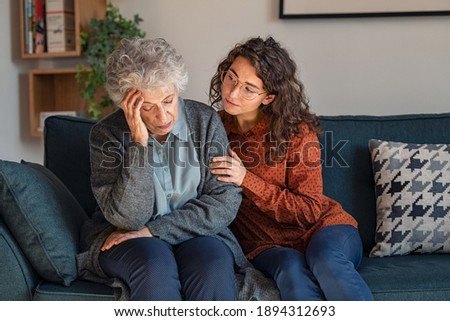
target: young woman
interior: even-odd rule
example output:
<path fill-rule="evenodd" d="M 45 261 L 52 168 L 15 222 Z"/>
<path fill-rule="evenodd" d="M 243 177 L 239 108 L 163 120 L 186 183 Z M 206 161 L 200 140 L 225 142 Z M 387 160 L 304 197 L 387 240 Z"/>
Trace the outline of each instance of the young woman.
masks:
<path fill-rule="evenodd" d="M 282 300 L 373 300 L 372 294 L 357 270 L 362 257 L 362 244 L 355 219 L 336 202 L 322 194 L 322 184 L 318 118 L 310 111 L 303 84 L 297 79 L 297 66 L 285 49 L 271 37 L 264 40 L 258 37 L 236 45 L 219 65 L 210 85 L 210 101 L 213 107 L 218 107 L 232 148 L 229 156 L 214 157 L 210 166 L 220 182 L 231 182 L 243 188 L 243 199 L 236 218 L 231 226 L 246 255 L 256 267 L 274 279 L 280 291 Z"/>

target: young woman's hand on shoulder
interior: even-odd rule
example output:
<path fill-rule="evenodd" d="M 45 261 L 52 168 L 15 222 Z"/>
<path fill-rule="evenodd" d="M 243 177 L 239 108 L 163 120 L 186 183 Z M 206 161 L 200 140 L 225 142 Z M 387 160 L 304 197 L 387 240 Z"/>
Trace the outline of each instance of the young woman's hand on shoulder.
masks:
<path fill-rule="evenodd" d="M 218 181 L 233 183 L 238 186 L 241 186 L 247 171 L 238 155 L 230 149 L 229 150 L 230 156 L 226 156 L 214 157 L 211 162 L 209 166 L 212 170 L 211 171 L 212 174 L 218 175 Z"/>

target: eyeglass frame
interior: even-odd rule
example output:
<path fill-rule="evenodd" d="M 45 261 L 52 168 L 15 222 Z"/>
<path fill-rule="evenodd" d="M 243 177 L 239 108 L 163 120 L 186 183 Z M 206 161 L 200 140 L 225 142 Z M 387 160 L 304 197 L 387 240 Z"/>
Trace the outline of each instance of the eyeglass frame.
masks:
<path fill-rule="evenodd" d="M 227 74 L 230 72 L 232 76 L 236 77 L 235 81 L 234 81 L 230 79 L 233 84 L 233 88 L 236 88 L 236 86 L 240 85 L 239 89 L 239 93 L 241 97 L 249 101 L 251 101 L 255 99 L 257 97 L 263 94 L 264 94 L 268 93 L 265 91 L 260 93 L 256 92 L 250 94 L 255 95 L 251 98 L 246 98 L 242 92 L 242 91 L 246 84 L 239 81 L 239 77 L 230 69 L 228 69 L 223 71 L 222 72 L 221 77 L 222 87 L 224 84 L 224 80 Z M 247 93 L 249 93 L 248 90 Z"/>

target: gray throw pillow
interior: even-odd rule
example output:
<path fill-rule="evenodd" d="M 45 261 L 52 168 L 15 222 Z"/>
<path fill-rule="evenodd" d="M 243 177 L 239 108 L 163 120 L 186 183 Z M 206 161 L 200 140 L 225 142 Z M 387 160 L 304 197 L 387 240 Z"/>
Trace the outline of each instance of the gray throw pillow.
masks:
<path fill-rule="evenodd" d="M 442 144 L 416 144 L 374 140 L 369 140 L 369 147 L 371 154 L 375 184 L 377 216 L 375 240 L 376 244 L 370 252 L 370 256 L 377 257 L 418 253 L 450 253 L 450 145 Z"/>
<path fill-rule="evenodd" d="M 42 278 L 48 281 L 68 286 L 77 278 L 76 255 L 78 251 L 79 235 L 80 226 L 87 216 L 83 209 L 65 186 L 51 171 L 39 164 L 24 162 L 20 163 L 8 161 L 0 161 L 0 215 L 27 258 Z"/>

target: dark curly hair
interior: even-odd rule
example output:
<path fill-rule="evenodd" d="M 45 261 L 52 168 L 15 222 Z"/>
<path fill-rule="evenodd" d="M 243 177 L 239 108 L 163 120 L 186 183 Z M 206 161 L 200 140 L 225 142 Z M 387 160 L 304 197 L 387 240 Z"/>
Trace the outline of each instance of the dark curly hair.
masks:
<path fill-rule="evenodd" d="M 266 153 L 268 161 L 275 159 L 279 161 L 283 160 L 289 146 L 289 142 L 293 135 L 303 135 L 300 131 L 300 124 L 304 121 L 313 132 L 320 133 L 318 116 L 310 111 L 309 101 L 306 96 L 304 86 L 297 76 L 297 65 L 290 56 L 286 49 L 282 48 L 280 44 L 271 37 L 264 39 L 257 37 L 248 39 L 245 43 L 239 43 L 231 50 L 226 58 L 220 62 L 216 72 L 211 80 L 209 92 L 209 102 L 215 109 L 221 109 L 222 103 L 221 89 L 222 83 L 221 76 L 223 71 L 227 71 L 238 56 L 245 57 L 256 70 L 258 76 L 263 82 L 265 91 L 276 96 L 271 104 L 259 106 L 262 111 L 270 116 L 270 135 L 266 135 L 265 141 L 270 148 Z"/>

